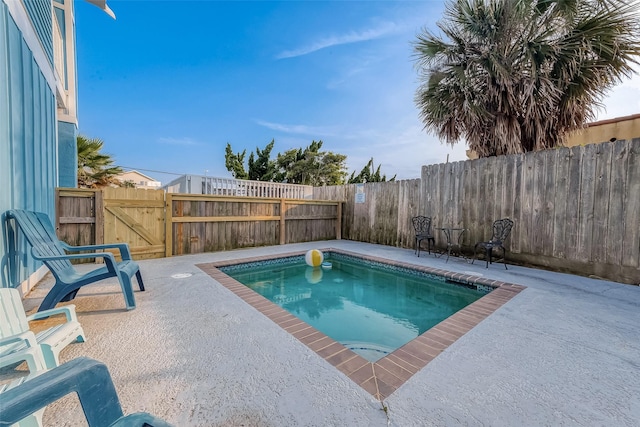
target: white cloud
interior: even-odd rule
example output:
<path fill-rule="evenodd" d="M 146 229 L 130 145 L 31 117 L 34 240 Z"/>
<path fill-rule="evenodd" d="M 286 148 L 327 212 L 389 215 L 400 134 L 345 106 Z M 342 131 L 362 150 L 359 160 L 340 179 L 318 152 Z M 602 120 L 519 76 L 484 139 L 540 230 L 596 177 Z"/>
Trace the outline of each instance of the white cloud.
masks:
<path fill-rule="evenodd" d="M 175 138 L 171 137 L 159 137 L 158 142 L 162 144 L 187 146 L 200 145 L 200 143 L 188 137 Z"/>
<path fill-rule="evenodd" d="M 378 46 L 375 51 L 375 54 L 370 52 L 356 55 L 351 55 L 349 58 L 349 63 L 337 71 L 338 75 L 330 79 L 327 84 L 327 89 L 334 90 L 353 80 L 353 78 L 358 76 L 372 69 L 375 70 L 378 65 L 385 60 L 388 54 Z M 394 46 L 394 50 L 398 47 Z"/>
<path fill-rule="evenodd" d="M 322 136 L 326 137 L 329 136 L 336 136 L 336 131 L 334 128 L 326 127 L 317 127 L 305 125 L 297 125 L 276 123 L 260 120 L 256 120 L 257 124 L 266 128 L 284 133 L 291 134 L 310 135 L 315 137 Z"/>
<path fill-rule="evenodd" d="M 609 94 L 603 101 L 604 109 L 599 110 L 596 116 L 596 120 L 603 120 L 632 115 L 640 113 L 640 74 L 635 74 L 630 78 L 625 80 L 620 84 L 611 90 Z M 636 67 L 636 72 L 640 71 L 640 67 Z"/>
<path fill-rule="evenodd" d="M 421 173 L 421 167 L 425 165 L 466 160 L 466 146 L 464 142 L 460 142 L 453 147 L 442 143 L 435 137 L 424 131 L 420 125 L 415 123 L 402 125 L 390 130 L 381 130 L 371 129 L 350 134 L 348 138 L 358 140 L 358 144 L 346 145 L 343 149 L 335 150 L 348 155 L 348 168 L 350 172 L 354 170 L 358 172 L 373 156 L 376 167 L 381 164 L 381 172 L 389 178 L 397 173 L 397 179 L 412 179 L 419 178 Z"/>
<path fill-rule="evenodd" d="M 400 27 L 394 23 L 389 22 L 385 22 L 373 28 L 364 30 L 359 32 L 355 31 L 351 31 L 345 34 L 330 36 L 322 38 L 305 46 L 290 50 L 284 51 L 275 56 L 277 59 L 281 59 L 297 57 L 309 54 L 329 47 L 366 41 L 380 38 L 399 31 Z"/>
<path fill-rule="evenodd" d="M 619 85 L 612 89 L 610 93 L 603 101 L 605 109 L 598 112 L 596 120 L 602 120 L 637 114 L 640 114 L 640 64 L 636 64 L 634 68 L 635 73 L 629 78 L 623 80 Z M 630 3 L 635 3 L 636 10 L 640 10 L 640 0 L 635 0 Z"/>
<path fill-rule="evenodd" d="M 348 69 L 342 72 L 340 76 L 332 79 L 327 83 L 327 89 L 333 90 L 339 87 L 355 76 L 367 70 L 368 68 L 367 63 L 363 66 L 359 66 Z"/>

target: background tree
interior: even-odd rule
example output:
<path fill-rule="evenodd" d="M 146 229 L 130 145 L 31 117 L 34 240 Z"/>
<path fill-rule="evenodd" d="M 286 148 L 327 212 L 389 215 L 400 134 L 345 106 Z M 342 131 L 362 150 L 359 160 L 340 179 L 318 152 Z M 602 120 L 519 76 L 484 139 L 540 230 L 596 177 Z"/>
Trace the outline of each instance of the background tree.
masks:
<path fill-rule="evenodd" d="M 287 151 L 283 154 L 278 154 L 276 162 L 278 170 L 277 176 L 280 182 L 317 186 L 328 185 L 339 185 L 344 183 L 346 175 L 346 156 L 330 152 L 320 152 L 323 142 L 314 140 L 310 145 L 305 148 L 293 149 Z"/>
<path fill-rule="evenodd" d="M 235 153 L 232 150 L 230 143 L 227 143 L 225 150 L 225 165 L 228 171 L 231 172 L 232 176 L 237 179 L 248 179 L 248 174 L 244 167 L 244 158 L 246 154 L 246 149 L 241 152 Z"/>
<path fill-rule="evenodd" d="M 104 143 L 102 140 L 97 138 L 89 139 L 79 134 L 77 138 L 78 166 L 78 188 L 98 188 L 110 185 L 122 186 L 122 182 L 115 176 L 123 172 L 121 168 L 117 166 L 113 166 L 114 160 L 110 155 L 101 153 Z"/>
<path fill-rule="evenodd" d="M 276 174 L 274 178 L 274 182 L 284 182 L 298 184 L 304 180 L 304 170 L 302 170 L 302 163 L 298 163 L 304 159 L 303 150 L 300 148 L 287 150 L 283 153 L 278 153 L 276 161 Z"/>
<path fill-rule="evenodd" d="M 317 186 L 326 185 L 336 185 L 343 184 L 347 175 L 345 166 L 346 156 L 330 152 L 320 152 L 323 142 L 314 140 L 307 148 L 290 149 L 283 153 L 278 153 L 275 160 L 270 159 L 275 142 L 273 139 L 263 150 L 256 148 L 255 154 L 251 153 L 248 160 L 248 172 L 245 171 L 243 162 L 246 151 L 235 154 L 229 144 L 227 144 L 225 156 L 225 165 L 235 178 L 246 175 L 251 180 L 282 182 Z"/>
<path fill-rule="evenodd" d="M 380 165 L 374 170 L 374 162 L 372 157 L 369 161 L 357 176 L 355 175 L 355 171 L 352 173 L 348 181 L 349 184 L 357 183 L 376 182 L 386 182 L 387 180 L 386 175 L 382 175 L 380 171 L 381 165 Z M 395 175 L 388 181 L 395 181 L 397 175 Z"/>
<path fill-rule="evenodd" d="M 305 148 L 292 149 L 287 151 L 282 155 L 278 154 L 276 162 L 279 172 L 279 177 L 282 182 L 297 184 L 309 185 L 312 180 L 311 175 L 313 175 L 318 167 L 315 163 L 317 162 L 323 142 L 314 140 L 310 145 Z"/>
<path fill-rule="evenodd" d="M 272 150 L 276 141 L 272 140 L 270 143 L 266 145 L 262 151 L 256 146 L 255 157 L 253 151 L 250 155 L 248 161 L 248 175 L 250 180 L 263 181 L 273 181 L 276 174 L 276 162 L 270 159 Z"/>
<path fill-rule="evenodd" d="M 608 90 L 631 74 L 640 54 L 640 29 L 637 4 L 621 0 L 455 0 L 446 4 L 445 19 L 437 24 L 444 38 L 425 30 L 415 44 L 416 63 L 421 83 L 415 98 L 424 125 L 451 146 L 463 138 L 480 157 L 540 150 L 561 145 L 564 134 L 583 126 L 585 122 L 595 118 L 595 110 Z"/>

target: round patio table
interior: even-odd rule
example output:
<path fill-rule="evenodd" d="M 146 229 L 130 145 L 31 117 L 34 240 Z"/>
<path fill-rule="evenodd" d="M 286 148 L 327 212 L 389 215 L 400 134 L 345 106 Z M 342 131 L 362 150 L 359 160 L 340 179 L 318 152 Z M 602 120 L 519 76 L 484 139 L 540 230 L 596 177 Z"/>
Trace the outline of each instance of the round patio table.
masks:
<path fill-rule="evenodd" d="M 442 227 L 436 227 L 437 230 L 441 230 L 445 236 L 446 242 L 446 251 L 447 256 L 446 263 L 451 255 L 452 250 L 457 249 L 458 253 L 466 260 L 468 258 L 464 256 L 461 250 L 461 245 L 462 239 L 464 234 L 468 229 L 461 227 L 455 227 L 446 226 Z M 445 252 L 441 252 L 440 257 L 445 254 Z"/>

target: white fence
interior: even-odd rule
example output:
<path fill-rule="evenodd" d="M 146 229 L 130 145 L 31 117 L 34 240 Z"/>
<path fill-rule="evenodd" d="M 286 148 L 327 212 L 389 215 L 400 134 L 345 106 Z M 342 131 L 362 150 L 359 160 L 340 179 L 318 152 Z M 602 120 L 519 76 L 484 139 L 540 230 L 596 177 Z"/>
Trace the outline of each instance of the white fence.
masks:
<path fill-rule="evenodd" d="M 162 187 L 169 193 L 221 195 L 235 196 L 281 198 L 298 199 L 308 199 L 312 197 L 313 187 L 304 185 L 280 183 L 221 178 L 196 175 L 184 175 Z"/>

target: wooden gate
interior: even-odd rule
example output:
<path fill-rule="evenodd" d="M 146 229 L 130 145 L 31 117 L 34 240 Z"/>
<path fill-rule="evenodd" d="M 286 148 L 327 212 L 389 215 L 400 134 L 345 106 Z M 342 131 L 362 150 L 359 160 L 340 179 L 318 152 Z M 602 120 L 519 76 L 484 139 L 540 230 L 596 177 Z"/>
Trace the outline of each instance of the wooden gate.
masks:
<path fill-rule="evenodd" d="M 133 259 L 144 259 L 164 257 L 165 250 L 164 199 L 164 190 L 153 190 L 129 188 L 103 188 L 101 192 L 102 200 L 96 200 L 96 212 L 103 212 L 103 242 L 114 243 L 125 242 L 129 244 Z M 98 204 L 103 203 L 102 209 Z"/>

